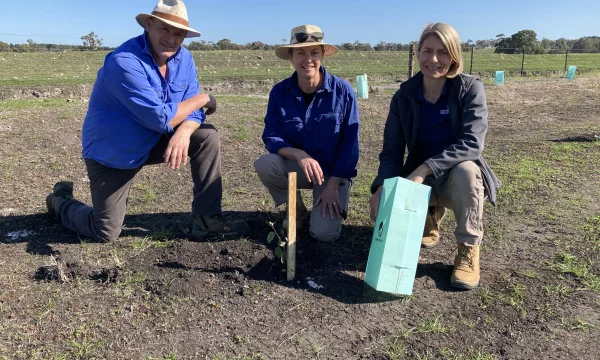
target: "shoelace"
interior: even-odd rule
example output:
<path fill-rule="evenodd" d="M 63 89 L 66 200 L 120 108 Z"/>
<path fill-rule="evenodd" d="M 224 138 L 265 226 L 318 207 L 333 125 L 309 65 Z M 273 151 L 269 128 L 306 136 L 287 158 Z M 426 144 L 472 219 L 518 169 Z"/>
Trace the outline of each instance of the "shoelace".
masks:
<path fill-rule="evenodd" d="M 474 270 L 474 264 L 470 249 L 469 247 L 466 247 L 462 249 L 461 254 L 461 261 L 460 266 L 465 265 L 470 268 Z"/>

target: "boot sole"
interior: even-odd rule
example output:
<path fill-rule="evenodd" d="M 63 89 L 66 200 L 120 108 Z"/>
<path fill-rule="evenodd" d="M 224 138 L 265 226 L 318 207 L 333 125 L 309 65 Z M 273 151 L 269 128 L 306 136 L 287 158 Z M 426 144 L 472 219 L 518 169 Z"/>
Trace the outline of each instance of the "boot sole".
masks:
<path fill-rule="evenodd" d="M 53 196 L 53 192 L 46 197 L 46 203 L 47 209 L 49 214 L 55 218 L 57 218 L 57 214 L 56 211 L 52 205 L 51 202 Z"/>
<path fill-rule="evenodd" d="M 434 242 L 430 243 L 426 243 L 422 242 L 421 244 L 422 248 L 432 248 L 439 244 L 440 240 L 438 237 L 438 240 Z"/>
<path fill-rule="evenodd" d="M 451 280 L 450 285 L 451 283 L 451 286 L 459 289 L 470 290 L 472 290 L 478 287 L 479 283 L 479 281 L 473 283 L 469 283 L 461 281 L 455 280 Z"/>
<path fill-rule="evenodd" d="M 224 240 L 229 240 L 239 238 L 243 236 L 243 234 L 231 233 L 222 233 L 207 231 L 203 231 L 193 230 L 191 233 L 192 237 L 197 238 L 202 238 L 206 237 L 210 235 L 218 236 L 218 237 L 223 239 Z"/>

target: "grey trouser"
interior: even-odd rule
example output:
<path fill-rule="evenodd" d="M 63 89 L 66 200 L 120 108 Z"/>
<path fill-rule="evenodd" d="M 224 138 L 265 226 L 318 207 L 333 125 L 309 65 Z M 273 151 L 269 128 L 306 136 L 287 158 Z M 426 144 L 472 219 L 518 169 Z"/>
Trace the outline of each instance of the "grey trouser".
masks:
<path fill-rule="evenodd" d="M 90 186 L 93 208 L 73 199 L 58 202 L 57 209 L 60 219 L 65 227 L 85 236 L 97 241 L 111 241 L 116 239 L 121 232 L 126 210 L 127 200 L 133 179 L 141 168 L 123 170 L 105 166 L 91 159 L 84 159 L 87 169 Z M 192 212 L 193 216 L 220 214 L 221 208 L 222 186 L 219 137 L 216 128 L 210 124 L 204 124 L 191 135 L 188 151 L 192 177 L 194 185 L 193 190 Z M 164 135 L 151 151 L 148 159 L 144 165 L 158 164 L 163 162 L 163 155 L 167 147 L 169 139 Z M 181 191 L 178 187 L 172 191 Z"/>
<path fill-rule="evenodd" d="M 342 219 L 335 216 L 333 220 L 327 211 L 325 218 L 322 215 L 322 204 L 315 205 L 326 185 L 329 176 L 325 176 L 325 181 L 320 185 L 313 185 L 313 183 L 309 182 L 297 161 L 286 159 L 276 154 L 265 154 L 254 162 L 254 167 L 262 183 L 266 187 L 273 199 L 276 207 L 288 202 L 288 172 L 297 172 L 297 189 L 313 189 L 313 207 L 310 220 L 310 234 L 319 241 L 333 241 L 339 238 L 342 226 Z M 338 187 L 339 199 L 340 204 L 347 213 L 348 210 L 351 182 L 347 179 L 342 179 Z M 298 198 L 299 203 L 302 198 Z"/>
<path fill-rule="evenodd" d="M 457 242 L 472 246 L 476 246 L 480 245 L 484 233 L 483 226 L 483 209 L 485 198 L 485 193 L 481 171 L 477 165 L 471 161 L 467 161 L 459 164 L 452 169 L 447 176 L 443 176 L 437 179 L 432 176 L 427 176 L 424 183 L 432 188 L 429 206 L 442 206 L 452 210 L 455 216 L 457 225 L 454 233 L 456 238 Z"/>

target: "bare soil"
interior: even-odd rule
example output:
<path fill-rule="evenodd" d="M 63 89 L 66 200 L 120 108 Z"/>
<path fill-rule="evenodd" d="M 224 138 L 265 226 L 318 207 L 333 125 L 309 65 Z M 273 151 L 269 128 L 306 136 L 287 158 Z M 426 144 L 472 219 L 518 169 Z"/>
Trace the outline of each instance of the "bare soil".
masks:
<path fill-rule="evenodd" d="M 252 163 L 264 150 L 260 138 L 268 88 L 221 86 L 216 93 L 221 108 L 209 120 L 219 128 L 223 150 L 224 206 L 227 216 L 248 220 L 252 233 L 241 239 L 227 241 L 211 238 L 200 241 L 189 239 L 192 178 L 188 167 L 176 172 L 157 166 L 144 168 L 136 178 L 122 235 L 115 243 L 97 244 L 66 230 L 45 212 L 44 199 L 56 180 L 74 180 L 76 198 L 91 202 L 81 153 L 80 134 L 89 92 L 74 92 L 75 101 L 67 101 L 70 93 L 18 97 L 32 102 L 17 107 L 7 100 L 0 109 L 0 354 L 7 359 L 547 359 L 600 359 L 599 341 L 600 311 L 600 229 L 600 144 L 594 136 L 600 135 L 600 77 L 591 76 L 569 81 L 562 79 L 538 79 L 497 87 L 486 87 L 491 121 L 484 155 L 504 183 L 496 207 L 486 204 L 481 286 L 474 291 L 456 291 L 448 285 L 455 251 L 452 215 L 443 224 L 441 245 L 422 251 L 412 296 L 405 298 L 377 292 L 363 282 L 372 232 L 368 211 L 369 185 L 376 172 L 384 124 L 393 91 L 382 87 L 360 102 L 361 124 L 361 156 L 358 176 L 352 191 L 351 210 L 340 240 L 330 245 L 313 241 L 305 229 L 298 234 L 298 277 L 294 282 L 285 281 L 284 267 L 266 242 L 271 223 L 280 224 L 284 214 L 274 211 L 269 196 L 252 170 Z M 62 99 L 64 106 L 44 107 L 43 98 Z M 307 284 L 310 279 L 323 287 L 315 290 Z"/>

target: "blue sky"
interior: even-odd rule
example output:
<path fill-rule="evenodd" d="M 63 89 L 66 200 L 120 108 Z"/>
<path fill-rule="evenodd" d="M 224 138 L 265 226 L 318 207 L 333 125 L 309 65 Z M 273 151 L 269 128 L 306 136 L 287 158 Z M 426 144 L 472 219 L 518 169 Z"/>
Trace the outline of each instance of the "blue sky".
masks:
<path fill-rule="evenodd" d="M 600 36 L 600 0 L 574 0 L 567 6 L 565 2 L 532 0 L 506 0 L 492 5 L 482 1 L 464 0 L 447 1 L 429 0 L 413 2 L 408 7 L 404 2 L 396 0 L 330 0 L 305 2 L 264 0 L 251 1 L 233 0 L 208 1 L 202 0 L 188 0 L 186 4 L 192 27 L 203 33 L 201 39 L 215 42 L 225 37 L 239 44 L 259 40 L 271 44 L 281 43 L 283 38 L 288 39 L 291 27 L 302 24 L 316 24 L 324 30 L 326 41 L 336 44 L 358 40 L 374 45 L 380 41 L 407 43 L 412 40 L 417 40 L 422 29 L 428 22 L 447 22 L 458 30 L 462 41 L 493 38 L 500 33 L 510 35 L 522 29 L 530 29 L 536 31 L 539 40 L 543 37 L 554 39 L 565 37 L 570 39 L 593 35 Z M 93 0 L 30 0 L 26 1 L 2 0 L 2 10 L 0 14 L 0 41 L 11 43 L 25 43 L 28 38 L 40 43 L 81 44 L 79 37 L 93 31 L 103 39 L 105 45 L 116 46 L 127 39 L 140 34 L 142 30 L 133 18 L 140 12 L 152 12 L 156 0 L 123 0 L 119 1 Z"/>

